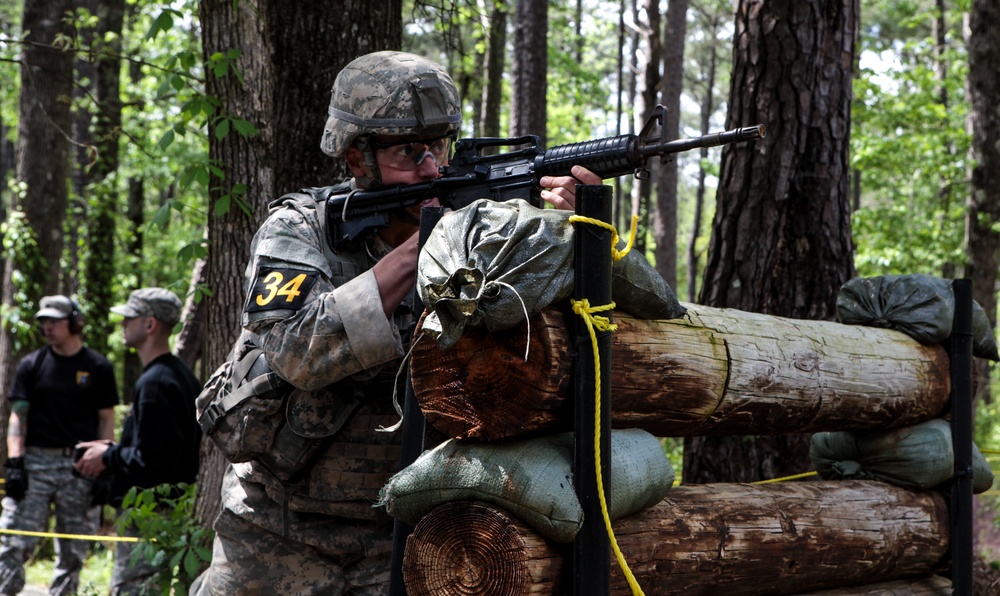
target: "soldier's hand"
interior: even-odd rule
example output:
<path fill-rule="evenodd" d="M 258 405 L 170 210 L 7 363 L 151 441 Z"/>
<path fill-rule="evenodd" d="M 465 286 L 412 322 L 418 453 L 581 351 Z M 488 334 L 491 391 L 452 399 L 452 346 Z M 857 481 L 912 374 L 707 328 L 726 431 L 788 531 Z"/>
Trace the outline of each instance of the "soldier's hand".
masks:
<path fill-rule="evenodd" d="M 579 184 L 599 184 L 603 181 L 599 176 L 586 168 L 578 165 L 571 169 L 572 176 L 543 176 L 538 182 L 543 189 L 540 194 L 541 198 L 559 209 L 570 210 L 575 210 L 575 186 Z"/>

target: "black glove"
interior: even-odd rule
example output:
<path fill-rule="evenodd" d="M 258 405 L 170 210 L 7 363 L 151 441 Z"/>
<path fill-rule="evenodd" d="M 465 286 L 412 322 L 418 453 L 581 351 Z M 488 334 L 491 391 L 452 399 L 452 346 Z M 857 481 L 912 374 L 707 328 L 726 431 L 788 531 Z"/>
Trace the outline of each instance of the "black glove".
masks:
<path fill-rule="evenodd" d="M 4 465 L 6 470 L 4 487 L 6 495 L 17 501 L 23 499 L 28 487 L 28 477 L 27 472 L 24 468 L 24 462 L 23 457 L 15 457 L 7 459 Z"/>

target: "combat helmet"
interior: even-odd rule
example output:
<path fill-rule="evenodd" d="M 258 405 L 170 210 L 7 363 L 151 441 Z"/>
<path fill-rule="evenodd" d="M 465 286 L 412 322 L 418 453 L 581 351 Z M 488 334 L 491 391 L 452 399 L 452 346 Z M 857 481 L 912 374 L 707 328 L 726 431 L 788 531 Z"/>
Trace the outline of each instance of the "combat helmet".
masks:
<path fill-rule="evenodd" d="M 333 85 L 327 119 L 321 143 L 323 152 L 331 156 L 342 156 L 359 138 L 371 135 L 414 135 L 420 138 L 434 138 L 457 133 L 461 123 L 461 104 L 453 80 L 439 64 L 417 55 L 395 51 L 381 51 L 362 56 L 349 63 L 337 76 Z"/>

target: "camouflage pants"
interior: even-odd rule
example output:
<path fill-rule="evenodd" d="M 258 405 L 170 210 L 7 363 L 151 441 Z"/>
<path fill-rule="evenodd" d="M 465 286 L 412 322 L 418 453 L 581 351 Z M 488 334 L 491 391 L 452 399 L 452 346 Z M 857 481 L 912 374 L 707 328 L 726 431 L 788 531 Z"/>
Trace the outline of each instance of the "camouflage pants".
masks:
<path fill-rule="evenodd" d="M 253 524 L 224 509 L 215 524 L 216 534 L 211 565 L 191 586 L 190 596 L 203 596 L 279 594 L 286 596 L 324 595 L 331 596 L 386 596 L 388 592 L 390 559 L 389 548 L 379 549 L 385 553 L 377 556 L 366 556 L 360 540 L 355 540 L 355 535 L 370 535 L 375 523 L 339 519 L 330 524 L 330 546 L 340 545 L 343 554 L 339 556 L 324 553 L 300 542 L 283 537 Z M 391 534 L 386 534 L 386 540 L 391 544 Z"/>
<path fill-rule="evenodd" d="M 28 489 L 24 498 L 18 502 L 9 497 L 3 498 L 0 525 L 2 529 L 47 532 L 50 512 L 54 506 L 55 533 L 67 534 L 92 535 L 96 533 L 99 516 L 99 507 L 89 507 L 92 481 L 72 475 L 73 461 L 70 457 L 27 453 L 25 457 L 25 467 L 28 477 Z M 0 594 L 16 594 L 22 590 L 25 582 L 24 563 L 34 552 L 38 537 L 4 533 L 0 538 Z M 56 560 L 53 578 L 48 592 L 52 595 L 68 595 L 77 593 L 80 573 L 92 542 L 84 540 L 69 540 L 56 538 Z"/>
<path fill-rule="evenodd" d="M 139 545 L 137 542 L 117 542 L 110 588 L 110 596 L 135 596 L 159 594 L 161 590 L 158 575 L 159 569 L 141 557 L 133 563 L 132 555 Z M 131 524 L 120 534 L 124 536 L 138 537 L 138 530 Z"/>

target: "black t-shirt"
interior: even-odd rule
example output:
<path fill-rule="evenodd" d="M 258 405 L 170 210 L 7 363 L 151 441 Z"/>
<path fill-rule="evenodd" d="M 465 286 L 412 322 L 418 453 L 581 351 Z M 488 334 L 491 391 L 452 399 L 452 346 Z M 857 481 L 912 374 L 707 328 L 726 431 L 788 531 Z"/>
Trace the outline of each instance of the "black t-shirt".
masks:
<path fill-rule="evenodd" d="M 184 361 L 169 353 L 157 357 L 147 365 L 135 385 L 132 394 L 132 408 L 125 421 L 120 442 L 107 450 L 103 458 L 104 463 L 114 474 L 114 504 L 118 503 L 130 487 L 150 488 L 161 484 L 194 483 L 198 471 L 201 430 L 197 421 L 195 401 L 203 386 Z"/>
<path fill-rule="evenodd" d="M 29 354 L 19 362 L 8 396 L 10 401 L 21 400 L 29 402 L 27 426 L 26 446 L 47 448 L 72 447 L 79 441 L 98 439 L 98 410 L 115 407 L 119 402 L 117 387 L 112 367 L 108 360 L 96 351 L 85 347 L 72 356 L 61 356 L 47 346 Z"/>

